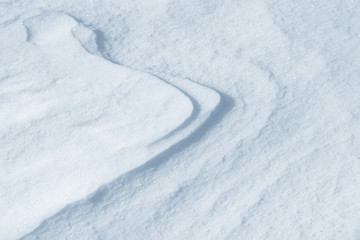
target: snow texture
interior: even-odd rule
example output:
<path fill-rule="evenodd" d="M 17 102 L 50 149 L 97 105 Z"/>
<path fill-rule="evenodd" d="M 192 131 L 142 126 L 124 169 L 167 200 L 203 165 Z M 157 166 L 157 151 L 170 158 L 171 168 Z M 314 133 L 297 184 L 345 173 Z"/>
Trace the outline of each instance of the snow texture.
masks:
<path fill-rule="evenodd" d="M 0 0 L 0 239 L 257 239 L 360 239 L 360 2 L 353 0 L 307 1 L 285 0 L 157 0 L 153 1 L 73 0 L 45 1 Z"/>

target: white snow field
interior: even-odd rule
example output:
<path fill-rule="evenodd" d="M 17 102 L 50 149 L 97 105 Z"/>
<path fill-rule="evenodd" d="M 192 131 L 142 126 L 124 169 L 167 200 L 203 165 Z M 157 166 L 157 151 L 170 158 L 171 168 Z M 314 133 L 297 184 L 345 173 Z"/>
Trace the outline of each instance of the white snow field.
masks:
<path fill-rule="evenodd" d="M 356 0 L 157 0 L 150 1 L 134 0 L 32 0 L 0 0 L 0 240 L 25 239 L 285 239 L 360 239 L 360 2 Z"/>

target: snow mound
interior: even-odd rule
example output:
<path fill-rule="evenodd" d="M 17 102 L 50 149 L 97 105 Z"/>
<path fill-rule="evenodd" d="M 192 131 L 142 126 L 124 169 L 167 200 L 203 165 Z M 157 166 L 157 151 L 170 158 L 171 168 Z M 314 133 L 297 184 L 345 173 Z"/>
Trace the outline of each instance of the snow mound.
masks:
<path fill-rule="evenodd" d="M 45 13 L 41 15 L 30 18 L 24 21 L 24 25 L 25 25 L 28 31 L 28 40 L 35 43 L 40 45 L 45 44 L 51 44 L 51 43 L 55 44 L 65 40 L 63 39 L 71 37 L 71 29 L 79 24 L 72 18 L 67 15 L 59 13 L 53 12 L 48 12 L 50 13 Z"/>
<path fill-rule="evenodd" d="M 204 118 L 190 119 L 194 114 L 193 100 L 183 91 L 154 76 L 114 64 L 97 56 L 90 54 L 80 45 L 93 37 L 92 31 L 81 25 L 70 16 L 60 13 L 45 13 L 40 15 L 26 19 L 23 23 L 27 31 L 26 41 L 17 26 L 19 39 L 8 46 L 2 60 L 4 68 L 9 70 L 0 82 L 0 112 L 7 117 L 0 120 L 0 134 L 2 139 L 0 181 L 0 224 L 5 231 L 0 231 L 0 239 L 10 239 L 19 237 L 32 229 L 45 218 L 50 216 L 70 202 L 77 200 L 94 191 L 101 185 L 145 162 L 153 156 L 186 136 L 189 132 L 176 131 L 180 126 L 195 121 L 191 128 L 197 127 Z M 217 104 L 213 104 L 201 112 L 207 116 Z M 1 31 L 10 36 L 14 30 L 5 28 Z M 22 57 L 17 60 L 11 57 L 15 51 Z M 161 146 L 149 147 L 154 142 L 162 142 Z M 173 134 L 172 141 L 162 138 Z M 202 90 L 207 97 L 214 97 L 206 91 Z M 17 68 L 11 68 L 15 64 Z"/>

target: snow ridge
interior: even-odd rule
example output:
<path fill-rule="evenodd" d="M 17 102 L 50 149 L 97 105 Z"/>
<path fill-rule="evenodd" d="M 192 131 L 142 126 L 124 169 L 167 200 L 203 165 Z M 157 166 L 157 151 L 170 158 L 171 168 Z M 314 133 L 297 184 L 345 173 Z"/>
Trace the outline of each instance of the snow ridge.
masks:
<path fill-rule="evenodd" d="M 8 230 L 0 232 L 0 239 L 11 239 L 19 237 L 38 225 L 43 219 L 49 217 L 71 202 L 81 199 L 95 190 L 100 186 L 127 172 L 134 172 L 158 165 L 170 156 L 199 138 L 207 130 L 200 128 L 208 121 L 213 121 L 215 111 L 219 112 L 222 101 L 219 92 L 185 79 L 167 77 L 169 81 L 152 74 L 148 74 L 112 63 L 97 54 L 96 34 L 68 15 L 60 12 L 47 12 L 25 19 L 22 23 L 26 29 L 26 43 L 19 41 L 26 46 L 32 64 L 36 66 L 32 72 L 16 77 L 11 74 L 3 79 L 2 93 L 12 96 L 0 106 L 10 117 L 3 123 L 2 134 L 8 139 L 3 155 L 10 149 L 16 147 L 23 150 L 22 154 L 6 156 L 8 160 L 16 159 L 17 164 L 8 165 L 2 173 L 1 190 L 0 209 L 3 216 L 0 222 Z M 27 110 L 20 108 L 15 111 L 7 107 L 11 100 L 22 96 L 28 103 Z M 20 172 L 16 170 L 28 159 L 32 159 L 27 166 L 35 171 Z M 19 91 L 11 92 L 16 84 L 27 84 L 31 81 L 24 82 L 29 78 L 37 80 L 29 86 L 20 87 Z M 18 189 L 25 180 L 30 187 L 25 190 Z M 63 198 L 51 199 L 61 191 Z M 8 197 L 18 199 L 14 202 L 5 202 Z M 26 125 L 29 121 L 35 124 L 27 130 Z M 51 158 L 53 151 L 57 151 L 56 158 Z M 73 59 L 71 65 L 66 62 L 69 58 Z M 22 137 L 13 137 L 22 133 L 25 132 Z M 35 72 L 43 68 L 45 72 Z M 19 193 L 24 198 L 16 198 Z M 42 134 L 34 134 L 37 130 Z M 45 62 L 45 68 L 41 66 Z M 14 132 L 6 132 L 10 129 Z"/>

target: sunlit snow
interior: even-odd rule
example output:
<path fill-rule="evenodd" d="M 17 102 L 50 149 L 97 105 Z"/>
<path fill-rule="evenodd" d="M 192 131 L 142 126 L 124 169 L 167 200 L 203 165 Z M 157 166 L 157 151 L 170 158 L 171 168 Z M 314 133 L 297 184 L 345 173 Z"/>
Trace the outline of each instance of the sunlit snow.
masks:
<path fill-rule="evenodd" d="M 309 1 L 285 0 L 157 0 L 153 1 L 73 0 L 45 1 L 0 0 L 0 239 L 302 239 L 360 239 L 360 2 L 351 0 Z"/>

